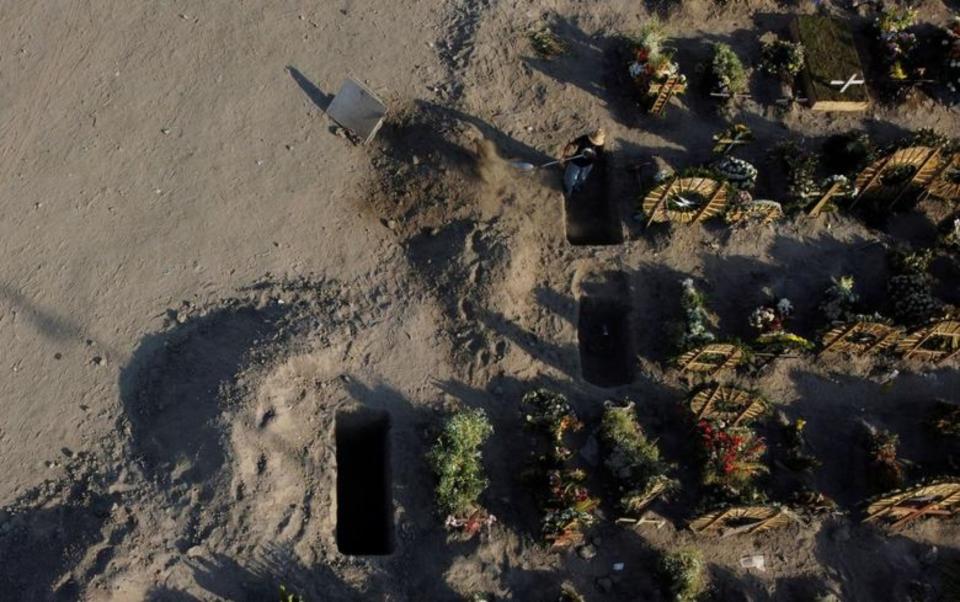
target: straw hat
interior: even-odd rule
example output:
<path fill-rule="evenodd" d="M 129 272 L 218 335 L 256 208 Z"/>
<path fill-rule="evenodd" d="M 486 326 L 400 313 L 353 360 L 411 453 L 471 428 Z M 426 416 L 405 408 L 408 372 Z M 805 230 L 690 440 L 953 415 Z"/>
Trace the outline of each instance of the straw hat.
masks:
<path fill-rule="evenodd" d="M 588 136 L 588 140 L 593 144 L 598 146 L 602 146 L 605 141 L 605 132 L 603 128 L 599 128 Z"/>

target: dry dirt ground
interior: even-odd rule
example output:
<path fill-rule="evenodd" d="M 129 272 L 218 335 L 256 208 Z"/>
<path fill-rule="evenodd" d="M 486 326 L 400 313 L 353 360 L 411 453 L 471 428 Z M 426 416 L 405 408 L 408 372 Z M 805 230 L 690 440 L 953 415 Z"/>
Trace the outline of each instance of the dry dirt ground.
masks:
<path fill-rule="evenodd" d="M 881 386 L 865 366 L 790 358 L 747 383 L 807 421 L 811 445 L 824 462 L 814 484 L 841 504 L 838 516 L 810 518 L 782 532 L 721 540 L 696 538 L 683 527 L 698 503 L 689 438 L 677 409 L 689 385 L 665 368 L 681 279 L 690 275 L 709 296 L 724 333 L 746 336 L 746 316 L 769 292 L 793 299 L 801 334 L 815 334 L 819 295 L 835 274 L 854 273 L 868 301 L 881 303 L 886 275 L 885 247 L 897 241 L 929 242 L 940 207 L 930 204 L 873 229 L 845 214 L 737 229 L 714 226 L 648 232 L 632 218 L 638 189 L 627 167 L 659 154 L 679 168 L 708 160 L 710 137 L 725 122 L 696 89 L 658 120 L 640 116 L 611 73 L 612 39 L 660 13 L 688 74 L 709 54 L 709 42 L 729 41 L 749 63 L 758 57 L 758 33 L 782 27 L 788 13 L 814 10 L 802 4 L 548 0 L 340 0 L 276 3 L 225 0 L 104 3 L 39 1 L 0 4 L 0 370 L 0 600 L 270 600 L 282 582 L 311 600 L 457 600 L 481 591 L 508 600 L 554 600 L 566 579 L 592 600 L 662 600 L 653 568 L 659 551 L 695 544 L 706 553 L 713 600 L 807 600 L 826 591 L 843 600 L 936 600 L 940 586 L 935 560 L 960 556 L 960 523 L 925 521 L 894 535 L 859 525 L 856 505 L 870 493 L 855 435 L 861 418 L 899 433 L 905 457 L 922 466 L 939 466 L 948 451 L 926 437 L 918 418 L 934 398 L 960 399 L 957 368 L 904 367 L 895 381 Z M 528 447 L 517 406 L 522 393 L 539 384 L 564 392 L 591 426 L 604 399 L 632 398 L 669 459 L 682 465 L 683 493 L 653 509 L 672 524 L 633 531 L 606 522 L 590 532 L 597 557 L 552 553 L 536 545 L 538 510 L 516 474 Z M 336 548 L 336 414 L 359 407 L 390 412 L 396 551 L 385 557 L 342 556 Z M 492 486 L 484 500 L 500 521 L 488 536 L 465 543 L 448 540 L 432 505 L 432 481 L 422 458 L 442 413 L 461 405 L 486 407 L 497 430 L 485 453 Z M 482 136 L 503 156 L 543 161 L 570 139 L 599 124 L 607 129 L 625 241 L 611 247 L 569 245 L 557 171 L 524 176 L 474 154 Z M 747 101 L 738 115 L 759 137 L 742 155 L 766 170 L 772 143 L 791 136 L 815 139 L 857 127 L 887 141 L 924 126 L 960 133 L 957 111 L 939 101 L 921 99 L 856 115 L 830 116 Z M 611 295 L 633 309 L 624 343 L 636 357 L 633 384 L 605 390 L 583 380 L 578 345 L 578 303 L 583 295 Z M 387 125 L 369 148 L 334 135 L 323 110 L 348 73 L 365 80 L 392 108 Z M 572 52 L 549 63 L 534 57 L 524 33 L 549 12 Z M 940 293 L 958 303 L 957 268 L 941 269 Z M 957 6 L 922 2 L 923 18 L 939 25 Z M 764 553 L 766 572 L 741 570 L 739 558 Z"/>

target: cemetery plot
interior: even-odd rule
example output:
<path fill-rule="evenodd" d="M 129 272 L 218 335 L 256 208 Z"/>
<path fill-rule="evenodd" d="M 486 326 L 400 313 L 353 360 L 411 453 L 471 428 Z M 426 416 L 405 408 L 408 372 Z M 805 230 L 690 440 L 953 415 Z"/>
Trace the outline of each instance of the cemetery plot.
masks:
<path fill-rule="evenodd" d="M 930 517 L 948 518 L 960 514 L 960 481 L 949 480 L 914 487 L 884 496 L 869 504 L 864 522 L 876 522 L 884 524 L 893 529 L 898 529 L 915 520 Z"/>
<path fill-rule="evenodd" d="M 715 343 L 705 345 L 687 352 L 680 356 L 677 361 L 678 367 L 685 372 L 713 375 L 723 371 L 734 369 L 744 361 L 744 354 L 741 348 L 733 344 Z"/>
<path fill-rule="evenodd" d="M 863 111 L 869 107 L 869 98 L 864 80 L 864 70 L 850 30 L 845 24 L 831 17 L 818 15 L 799 15 L 791 25 L 794 37 L 803 44 L 806 54 L 806 64 L 799 77 L 812 109 L 819 111 Z"/>
<path fill-rule="evenodd" d="M 690 523 L 690 529 L 699 534 L 719 534 L 724 537 L 742 534 L 753 534 L 772 529 L 780 528 L 797 521 L 797 517 L 787 509 L 777 506 L 735 506 L 708 513 L 697 518 Z"/>
<path fill-rule="evenodd" d="M 337 518 L 336 535 L 338 548 L 341 553 L 351 555 L 384 555 L 392 553 L 394 546 L 390 451 L 390 416 L 385 412 L 364 410 L 353 412 L 339 412 L 336 419 L 337 497 Z"/>
<path fill-rule="evenodd" d="M 905 359 L 918 359 L 922 361 L 944 362 L 960 354 L 960 321 L 956 320 L 945 319 L 926 327 L 921 328 L 900 341 L 898 349 Z"/>
<path fill-rule="evenodd" d="M 713 385 L 698 392 L 691 398 L 690 409 L 697 421 L 707 419 L 720 421 L 732 427 L 749 423 L 766 411 L 767 406 L 763 399 L 749 392 L 735 387 L 719 385 Z"/>
<path fill-rule="evenodd" d="M 838 326 L 832 329 L 823 336 L 821 355 L 829 352 L 838 353 L 847 353 L 852 355 L 861 356 L 884 351 L 890 348 L 898 342 L 902 336 L 902 330 L 889 325 L 877 322 L 860 321 L 855 323 Z"/>
<path fill-rule="evenodd" d="M 721 214 L 726 206 L 728 197 L 728 189 L 723 183 L 712 179 L 711 178 L 677 178 L 656 187 L 645 197 L 642 203 L 643 212 L 648 218 L 647 225 L 657 222 L 665 222 L 688 223 L 704 221 Z"/>

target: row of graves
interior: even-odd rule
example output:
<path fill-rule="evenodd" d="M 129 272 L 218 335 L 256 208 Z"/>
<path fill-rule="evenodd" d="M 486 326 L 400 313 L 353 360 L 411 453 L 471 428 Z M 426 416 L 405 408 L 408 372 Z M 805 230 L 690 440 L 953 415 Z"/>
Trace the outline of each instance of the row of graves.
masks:
<path fill-rule="evenodd" d="M 776 144 L 771 155 L 777 160 L 771 167 L 780 171 L 786 186 L 780 201 L 755 197 L 759 170 L 752 164 L 733 155 L 737 150 L 752 141 L 752 133 L 745 125 L 736 124 L 714 136 L 714 159 L 704 165 L 677 171 L 657 158 L 638 184 L 643 191 L 633 218 L 649 227 L 658 224 L 693 224 L 719 218 L 732 225 L 766 223 L 798 215 L 815 218 L 830 212 L 846 211 L 862 217 L 868 224 L 883 223 L 891 213 L 908 209 L 926 201 L 937 202 L 946 218 L 939 224 L 940 234 L 937 244 L 947 251 L 955 252 L 960 244 L 960 139 L 949 138 L 930 130 L 920 130 L 887 147 L 874 144 L 865 133 L 855 131 L 828 137 L 816 152 L 806 143 L 788 139 Z"/>
<path fill-rule="evenodd" d="M 750 427 L 769 411 L 770 403 L 757 393 L 723 383 L 737 376 L 753 376 L 779 358 L 814 352 L 827 359 L 840 354 L 859 356 L 899 353 L 903 358 L 940 362 L 957 355 L 960 345 L 960 321 L 946 317 L 952 311 L 932 296 L 926 271 L 930 253 L 899 253 L 894 259 L 895 273 L 887 287 L 892 297 L 890 311 L 901 321 L 923 326 L 908 334 L 884 316 L 861 305 L 851 277 L 838 277 L 825 293 L 820 312 L 828 319 L 819 345 L 789 331 L 788 324 L 793 308 L 788 298 L 760 306 L 748 318 L 758 335 L 749 345 L 739 341 L 722 341 L 713 330 L 705 298 L 689 279 L 684 281 L 681 305 L 685 316 L 675 366 L 692 379 L 706 379 L 709 383 L 694 389 L 688 408 L 698 428 L 709 464 L 705 484 L 719 483 L 719 508 L 691 521 L 690 528 L 697 532 L 750 533 L 794 523 L 800 513 L 835 511 L 832 502 L 807 486 L 798 487 L 788 505 L 768 502 L 767 496 L 752 489 L 753 479 L 766 471 L 760 460 L 765 449 L 762 439 Z M 948 517 L 960 515 L 960 477 L 950 476 L 909 481 L 896 452 L 897 436 L 864 423 L 871 473 L 881 475 L 876 484 L 884 492 L 864 503 L 862 520 L 898 529 L 922 517 Z M 790 422 L 780 415 L 783 465 L 805 475 L 820 464 L 809 450 L 803 431 L 805 423 L 801 417 Z M 925 419 L 930 431 L 944 450 L 960 442 L 960 404 L 938 401 L 932 414 Z"/>
<path fill-rule="evenodd" d="M 753 534 L 840 512 L 835 503 L 815 487 L 815 472 L 820 463 L 806 438 L 804 417 L 789 418 L 759 391 L 742 386 L 778 360 L 803 354 L 817 354 L 832 361 L 839 354 L 866 356 L 897 353 L 908 359 L 939 362 L 956 355 L 960 345 L 960 321 L 945 318 L 951 310 L 932 295 L 927 269 L 930 253 L 900 253 L 894 257 L 895 271 L 889 283 L 891 318 L 861 303 L 851 277 L 838 277 L 824 293 L 819 310 L 826 318 L 819 344 L 790 331 L 791 301 L 782 298 L 759 306 L 746 318 L 757 334 L 753 341 L 724 340 L 715 330 L 706 299 L 690 279 L 683 281 L 676 354 L 671 364 L 692 387 L 682 406 L 691 437 L 681 438 L 698 460 L 700 503 L 686 522 L 696 534 L 726 536 Z M 543 542 L 560 550 L 583 543 L 585 531 L 602 519 L 600 499 L 590 491 L 590 470 L 572 435 L 586 426 L 564 395 L 541 388 L 527 393 L 521 401 L 521 419 L 530 432 L 528 448 L 534 452 L 522 477 L 528 491 L 538 492 Z M 661 520 L 647 514 L 653 504 L 668 498 L 680 488 L 679 468 L 664 459 L 656 441 L 644 431 L 634 403 L 608 401 L 592 431 L 598 435 L 607 481 L 616 484 L 603 490 L 617 492 L 614 522 L 633 527 Z M 865 474 L 877 475 L 873 489 L 880 493 L 861 504 L 860 519 L 897 530 L 918 519 L 960 516 L 960 477 L 950 475 L 912 478 L 897 453 L 897 435 L 864 423 Z M 493 431 L 482 410 L 472 408 L 451 418 L 429 457 L 438 477 L 437 503 L 449 529 L 468 538 L 496 522 L 481 500 L 487 486 L 479 451 Z M 944 400 L 936 402 L 930 415 L 915 418 L 929 429 L 931 442 L 948 454 L 960 452 L 960 404 Z M 768 473 L 789 474 L 789 487 L 772 488 Z M 908 334 L 897 323 L 920 325 Z M 773 450 L 762 432 L 775 433 Z"/>
<path fill-rule="evenodd" d="M 825 14 L 794 16 L 786 32 L 765 34 L 761 39 L 761 55 L 757 63 L 758 70 L 782 88 L 781 105 L 799 101 L 815 111 L 865 111 L 870 105 L 872 95 L 883 101 L 899 102 L 919 91 L 953 105 L 960 96 L 960 16 L 926 34 L 914 8 L 891 5 L 877 8 L 859 42 L 851 28 L 851 20 Z M 628 77 L 633 82 L 640 107 L 651 115 L 663 116 L 672 98 L 688 92 L 688 80 L 667 45 L 667 37 L 659 23 L 653 22 L 644 27 L 638 35 L 626 37 L 625 49 Z M 716 43 L 705 70 L 707 95 L 718 101 L 721 111 L 741 97 L 749 96 L 749 78 L 742 60 L 728 44 Z M 868 73 L 860 56 L 875 57 L 868 63 L 873 69 Z"/>

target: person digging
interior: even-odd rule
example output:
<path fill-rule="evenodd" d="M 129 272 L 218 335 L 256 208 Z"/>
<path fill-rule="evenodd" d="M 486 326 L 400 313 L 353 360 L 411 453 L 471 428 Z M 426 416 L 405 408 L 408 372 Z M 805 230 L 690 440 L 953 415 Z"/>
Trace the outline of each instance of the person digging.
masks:
<path fill-rule="evenodd" d="M 567 145 L 562 154 L 562 160 L 566 162 L 563 182 L 564 186 L 564 192 L 568 195 L 581 190 L 594 165 L 602 156 L 605 139 L 605 131 L 600 128 L 591 134 L 580 136 Z"/>

